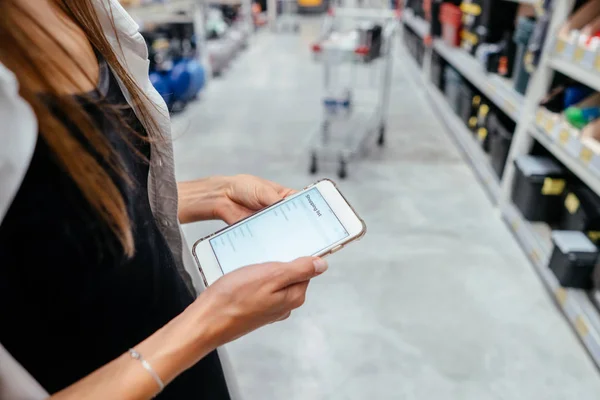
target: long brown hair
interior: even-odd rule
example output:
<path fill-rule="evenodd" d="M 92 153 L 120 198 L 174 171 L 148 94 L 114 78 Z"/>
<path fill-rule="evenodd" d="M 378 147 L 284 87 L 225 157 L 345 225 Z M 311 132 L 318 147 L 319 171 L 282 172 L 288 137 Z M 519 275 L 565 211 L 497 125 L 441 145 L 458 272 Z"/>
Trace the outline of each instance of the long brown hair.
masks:
<path fill-rule="evenodd" d="M 72 79 L 62 65 L 66 57 L 70 57 L 69 51 L 55 39 L 56 51 L 52 51 L 36 43 L 29 27 L 35 27 L 38 31 L 51 36 L 35 18 L 16 0 L 0 0 L 0 58 L 16 74 L 20 87 L 20 94 L 31 106 L 38 120 L 40 133 L 55 155 L 59 163 L 76 184 L 86 200 L 116 236 L 128 257 L 135 253 L 131 225 L 123 197 L 107 171 L 55 115 L 65 115 L 92 147 L 95 152 L 109 168 L 128 181 L 127 175 L 120 160 L 106 139 L 94 124 L 79 102 L 71 96 L 63 96 L 57 74 L 64 79 Z M 105 35 L 91 0 L 52 0 L 85 34 L 95 51 L 99 52 L 129 92 L 135 110 L 146 130 L 150 139 L 158 137 L 159 133 L 156 122 L 151 116 L 151 103 L 120 62 L 118 57 Z M 51 111 L 46 102 L 40 99 L 39 92 L 51 96 L 55 108 Z M 75 61 L 79 69 L 93 83 L 95 78 Z M 108 14 L 112 17 L 109 1 L 101 1 Z M 117 38 L 114 20 L 110 19 Z"/>

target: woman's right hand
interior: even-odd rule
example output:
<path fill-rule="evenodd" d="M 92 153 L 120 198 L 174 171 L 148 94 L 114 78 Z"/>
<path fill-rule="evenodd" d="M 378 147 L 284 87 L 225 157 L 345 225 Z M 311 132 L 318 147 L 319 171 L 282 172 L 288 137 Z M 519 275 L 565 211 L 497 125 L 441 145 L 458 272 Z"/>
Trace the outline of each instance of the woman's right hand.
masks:
<path fill-rule="evenodd" d="M 306 257 L 287 263 L 269 263 L 241 268 L 222 277 L 199 296 L 197 300 L 178 316 L 135 347 L 163 383 L 167 384 L 214 349 L 262 326 L 285 318 L 304 303 L 307 287 L 311 279 L 323 273 L 327 268 L 325 261 L 318 258 Z M 158 386 L 152 375 L 126 353 L 51 397 L 52 399 L 65 400 L 85 398 L 90 399 L 150 399 L 158 393 Z"/>
<path fill-rule="evenodd" d="M 286 263 L 273 262 L 245 267 L 225 275 L 208 288 L 185 312 L 196 317 L 198 326 L 210 326 L 215 338 L 215 347 L 225 344 L 265 325 L 287 318 L 293 310 L 303 305 L 310 280 L 326 271 L 327 263 L 322 258 L 306 257 Z"/>

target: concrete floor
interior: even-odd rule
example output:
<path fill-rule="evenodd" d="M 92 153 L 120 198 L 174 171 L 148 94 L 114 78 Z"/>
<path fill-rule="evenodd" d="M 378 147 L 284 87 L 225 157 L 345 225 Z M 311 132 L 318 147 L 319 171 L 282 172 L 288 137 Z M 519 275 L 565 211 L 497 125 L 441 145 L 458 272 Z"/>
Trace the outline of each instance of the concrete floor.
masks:
<path fill-rule="evenodd" d="M 307 303 L 287 321 L 264 328 L 230 345 L 232 359 L 245 400 L 398 399 L 523 400 L 600 399 L 600 381 L 598 372 L 550 297 L 470 170 L 428 106 L 422 89 L 408 79 L 400 53 L 394 74 L 388 145 L 382 150 L 374 149 L 365 160 L 352 166 L 349 177 L 340 187 L 366 220 L 369 230 L 364 240 L 331 257 L 329 272 L 311 284 Z M 318 33 L 318 19 L 304 20 L 301 36 L 260 33 L 224 76 L 211 82 L 201 99 L 174 120 L 178 179 L 187 179 L 214 174 L 252 173 L 299 189 L 316 179 L 308 175 L 307 143 L 319 123 L 322 69 L 310 60 L 309 45 Z M 190 242 L 221 226 L 217 223 L 203 223 L 185 227 Z M 321 174 L 335 177 L 334 168 Z"/>

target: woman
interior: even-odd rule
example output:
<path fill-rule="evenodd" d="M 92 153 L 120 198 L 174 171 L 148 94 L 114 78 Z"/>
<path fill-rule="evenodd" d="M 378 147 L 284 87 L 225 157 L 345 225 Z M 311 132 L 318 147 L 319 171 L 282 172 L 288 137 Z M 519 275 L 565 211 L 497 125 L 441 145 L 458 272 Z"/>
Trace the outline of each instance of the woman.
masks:
<path fill-rule="evenodd" d="M 305 258 L 286 264 L 271 263 L 243 268 L 225 276 L 194 300 L 200 290 L 199 277 L 178 224 L 216 218 L 232 223 L 283 198 L 292 191 L 276 184 L 249 176 L 217 177 L 175 185 L 168 116 L 164 104 L 148 80 L 146 47 L 136 25 L 115 0 L 0 0 L 0 279 L 0 397 L 44 398 L 44 390 L 57 399 L 146 399 L 156 396 L 167 399 L 231 399 L 216 348 L 264 325 L 284 318 L 303 303 L 309 280 L 328 268 L 321 259 Z"/>

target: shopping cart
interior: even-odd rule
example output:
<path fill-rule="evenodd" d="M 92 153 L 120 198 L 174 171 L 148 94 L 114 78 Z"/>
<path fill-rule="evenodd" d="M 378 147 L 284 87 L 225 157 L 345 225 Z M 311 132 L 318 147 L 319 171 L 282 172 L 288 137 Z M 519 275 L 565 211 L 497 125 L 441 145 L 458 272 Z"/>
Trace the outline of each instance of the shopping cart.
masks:
<path fill-rule="evenodd" d="M 348 165 L 354 158 L 365 153 L 370 138 L 377 136 L 378 146 L 384 146 L 392 75 L 393 43 L 398 23 L 397 13 L 389 8 L 389 0 L 379 8 L 350 8 L 344 7 L 332 8 L 325 20 L 320 38 L 311 46 L 315 59 L 324 65 L 324 95 L 323 99 L 324 117 L 310 147 L 310 174 L 317 174 L 321 161 L 332 161 L 338 163 L 338 176 L 343 179 L 348 175 Z M 376 1 L 364 0 L 360 3 L 368 3 L 371 7 Z"/>
<path fill-rule="evenodd" d="M 292 32 L 296 33 L 300 31 L 300 26 L 297 15 L 298 11 L 298 7 L 297 0 L 278 0 L 277 2 L 279 10 L 279 15 L 276 22 L 275 26 L 277 31 L 282 32 Z"/>

